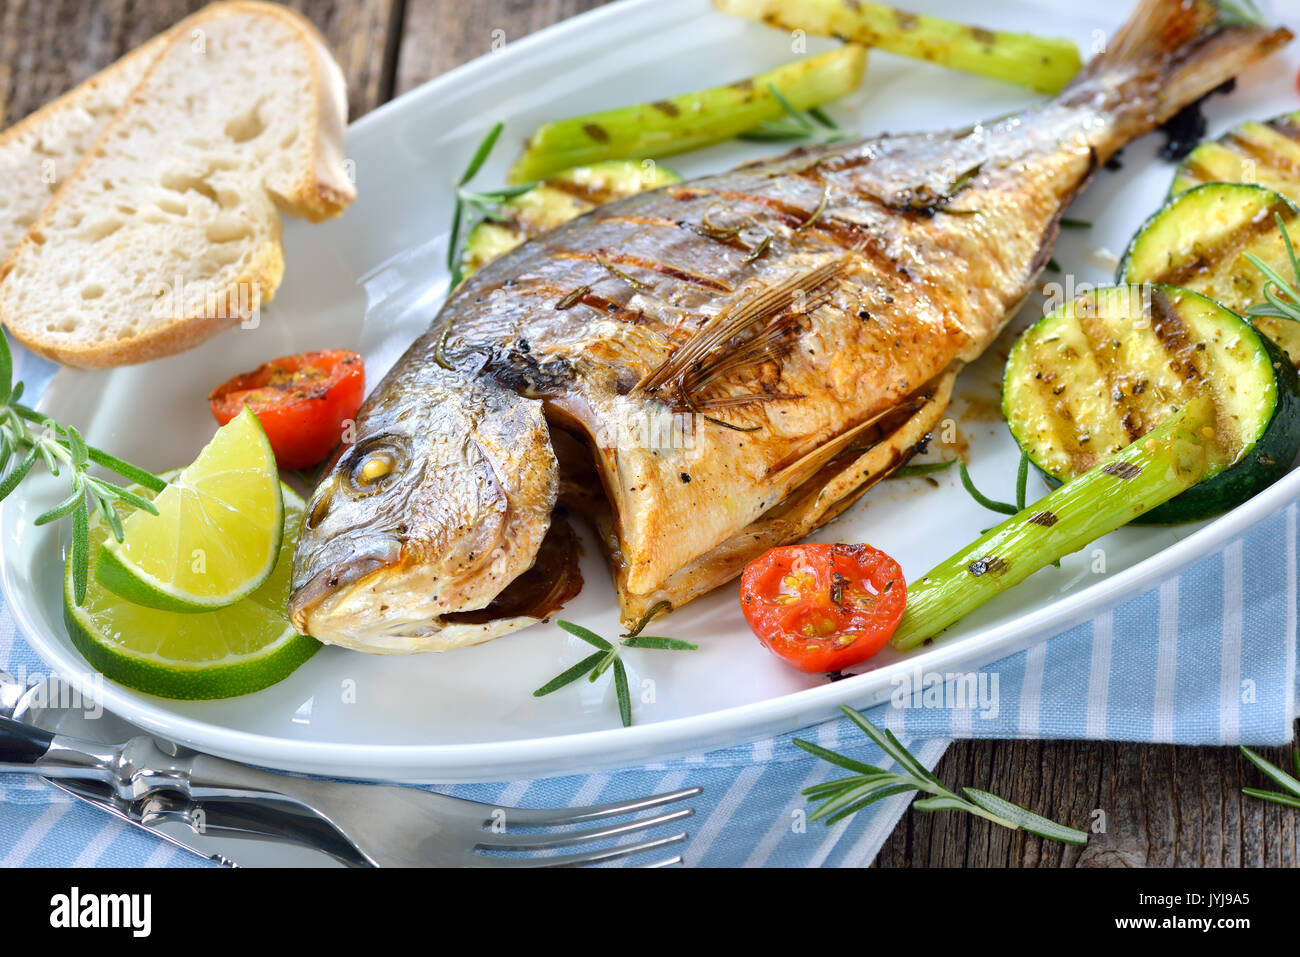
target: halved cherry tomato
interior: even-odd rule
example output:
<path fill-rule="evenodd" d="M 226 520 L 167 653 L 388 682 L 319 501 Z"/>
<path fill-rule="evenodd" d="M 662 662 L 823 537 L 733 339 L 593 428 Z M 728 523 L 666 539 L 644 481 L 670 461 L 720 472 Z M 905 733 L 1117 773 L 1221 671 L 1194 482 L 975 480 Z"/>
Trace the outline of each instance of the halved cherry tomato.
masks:
<path fill-rule="evenodd" d="M 209 396 L 210 408 L 218 423 L 224 425 L 248 405 L 265 429 L 280 468 L 303 469 L 320 463 L 339 444 L 346 421 L 355 419 L 364 396 L 364 362 L 358 354 L 344 350 L 327 350 L 277 358 L 248 373 L 238 375 L 214 390 Z"/>
<path fill-rule="evenodd" d="M 774 548 L 747 566 L 741 578 L 741 608 L 753 631 L 763 644 L 793 667 L 809 673 L 835 672 L 860 663 L 878 652 L 893 634 L 906 607 L 906 585 L 899 564 L 886 554 L 866 544 L 808 544 Z"/>

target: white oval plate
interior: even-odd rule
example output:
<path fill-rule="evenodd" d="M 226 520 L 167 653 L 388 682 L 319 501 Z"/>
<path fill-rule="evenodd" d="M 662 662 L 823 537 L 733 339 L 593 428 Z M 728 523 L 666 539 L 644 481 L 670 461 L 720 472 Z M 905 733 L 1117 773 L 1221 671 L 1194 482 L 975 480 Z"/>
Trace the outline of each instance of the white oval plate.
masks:
<path fill-rule="evenodd" d="M 884 651 L 863 674 L 835 683 L 795 673 L 758 646 L 739 613 L 734 584 L 655 623 L 654 631 L 700 642 L 698 653 L 633 651 L 627 654 L 636 725 L 620 728 L 610 680 L 580 682 L 541 700 L 530 693 L 590 650 L 552 625 L 541 625 L 485 645 L 438 656 L 373 657 L 328 647 L 282 683 L 251 696 L 215 702 L 173 702 L 105 682 L 100 695 L 108 708 L 141 727 L 209 752 L 262 765 L 350 777 L 437 781 L 494 780 L 635 764 L 770 735 L 828 718 L 842 702 L 862 706 L 888 697 L 894 676 L 916 667 L 939 671 L 976 667 L 1057 633 L 1209 552 L 1300 495 L 1296 472 L 1227 516 L 1205 525 L 1125 529 L 1101 541 L 1105 571 L 1088 550 L 1047 569 L 970 616 L 942 640 L 909 658 Z M 287 279 L 257 329 L 233 331 L 179 357 L 104 373 L 60 371 L 41 399 L 46 413 L 83 427 L 89 441 L 158 470 L 190 461 L 214 430 L 204 398 L 212 386 L 271 357 L 307 349 L 349 347 L 363 351 L 372 384 L 431 319 L 447 289 L 444 262 L 453 181 L 488 126 L 504 119 L 508 130 L 477 183 L 498 184 L 521 139 L 544 119 L 659 97 L 745 76 L 793 58 L 789 35 L 718 15 L 705 0 L 625 0 L 505 46 L 378 109 L 352 126 L 349 143 L 361 197 L 342 219 L 322 226 L 286 223 Z M 1033 93 L 873 51 L 862 90 L 830 111 L 864 133 L 952 128 L 1025 107 Z M 993 521 L 961 491 L 955 475 L 940 474 L 937 489 L 922 479 L 887 482 L 816 538 L 870 542 L 892 553 L 915 578 Z M 6 502 L 1 514 L 4 595 L 22 633 L 48 664 L 88 690 L 91 677 L 60 620 L 60 534 L 30 524 L 58 495 L 58 484 L 40 479 Z M 1103 172 L 1070 214 L 1096 225 L 1063 235 L 1056 257 L 1078 281 L 1107 282 L 1110 272 L 1091 251 L 1101 246 L 1117 252 L 1166 191 L 1173 168 L 1153 157 L 1158 140 L 1150 137 L 1127 148 L 1121 173 Z M 1018 455 L 996 412 L 997 384 L 1009 337 L 963 375 L 962 398 L 953 406 L 981 489 L 1009 497 Z M 1075 3 L 1020 0 L 978 11 L 985 26 L 1068 35 L 1088 51 L 1126 18 L 1132 0 Z M 1236 93 L 1209 103 L 1212 135 L 1239 121 L 1295 109 L 1296 52 L 1290 50 L 1244 76 Z M 608 634 L 616 628 L 616 605 L 605 566 L 588 538 L 583 592 L 562 614 Z M 667 161 L 687 177 L 765 154 L 763 145 L 733 143 Z M 908 7 L 961 20 L 972 16 L 972 4 L 955 0 L 901 0 Z M 810 54 L 830 44 L 810 39 Z"/>

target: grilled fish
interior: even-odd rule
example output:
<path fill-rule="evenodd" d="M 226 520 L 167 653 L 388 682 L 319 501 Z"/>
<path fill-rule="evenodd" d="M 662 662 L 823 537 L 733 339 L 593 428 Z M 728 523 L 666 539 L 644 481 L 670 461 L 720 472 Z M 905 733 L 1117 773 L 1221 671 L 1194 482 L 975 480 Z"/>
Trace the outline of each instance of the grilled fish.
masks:
<path fill-rule="evenodd" d="M 1144 0 L 1124 27 L 1059 97 L 1014 116 L 952 132 L 889 136 L 812 148 L 612 203 L 525 244 L 466 281 L 368 399 L 357 420 L 357 440 L 342 450 L 311 498 L 294 562 L 291 614 L 297 628 L 322 640 L 378 654 L 441 650 L 487 640 L 545 618 L 582 587 L 568 514 L 594 523 L 611 565 L 625 623 L 689 601 L 729 580 L 763 550 L 799 539 L 845 510 L 922 444 L 943 413 L 957 372 L 990 345 L 1048 261 L 1062 212 L 1106 158 L 1290 39 L 1288 31 L 1221 22 L 1210 0 Z"/>

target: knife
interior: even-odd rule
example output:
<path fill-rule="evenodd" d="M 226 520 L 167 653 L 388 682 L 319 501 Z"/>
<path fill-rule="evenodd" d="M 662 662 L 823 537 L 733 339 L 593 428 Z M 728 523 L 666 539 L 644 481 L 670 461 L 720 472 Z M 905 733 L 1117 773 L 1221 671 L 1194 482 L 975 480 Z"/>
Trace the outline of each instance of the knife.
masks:
<path fill-rule="evenodd" d="M 172 845 L 227 867 L 249 866 L 308 867 L 331 866 L 365 866 L 359 855 L 330 825 L 294 804 L 270 799 L 193 801 L 178 794 L 160 794 L 128 802 L 97 781 L 44 779 L 52 786 Z M 45 679 L 29 688 L 0 671 L 0 714 L 47 731 L 110 744 L 142 734 L 141 730 L 106 711 L 98 710 L 96 718 L 87 718 L 88 702 L 78 709 L 38 704 L 63 700 L 50 685 L 59 679 Z"/>

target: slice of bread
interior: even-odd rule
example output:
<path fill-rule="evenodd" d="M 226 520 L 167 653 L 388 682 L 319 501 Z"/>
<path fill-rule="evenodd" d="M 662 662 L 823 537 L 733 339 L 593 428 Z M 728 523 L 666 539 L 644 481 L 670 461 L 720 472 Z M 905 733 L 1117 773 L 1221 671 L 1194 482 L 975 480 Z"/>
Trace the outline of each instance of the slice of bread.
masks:
<path fill-rule="evenodd" d="M 68 177 L 131 93 L 167 43 L 170 31 L 158 36 L 0 134 L 0 260 L 7 256 L 19 243 L 64 180 Z"/>
<path fill-rule="evenodd" d="M 342 74 L 313 27 L 297 13 L 273 4 L 236 0 L 207 7 L 176 29 L 130 96 L 0 269 L 0 319 L 17 339 L 37 353 L 69 365 L 107 368 L 177 353 L 253 316 L 272 297 L 283 275 L 280 212 L 317 221 L 341 214 L 355 194 L 343 159 L 347 95 Z"/>

